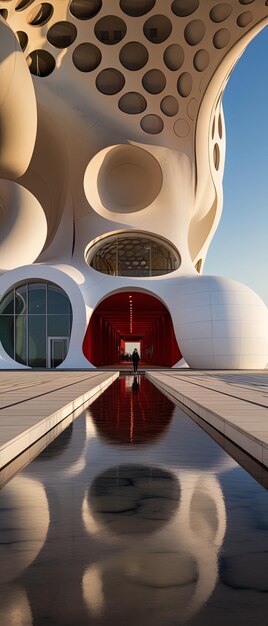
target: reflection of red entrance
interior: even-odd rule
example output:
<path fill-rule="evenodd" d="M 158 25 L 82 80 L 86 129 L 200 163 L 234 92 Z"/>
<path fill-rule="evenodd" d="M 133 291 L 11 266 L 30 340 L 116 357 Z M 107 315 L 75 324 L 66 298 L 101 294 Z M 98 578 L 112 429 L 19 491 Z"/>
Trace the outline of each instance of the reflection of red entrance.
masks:
<path fill-rule="evenodd" d="M 143 363 L 161 366 L 172 366 L 182 357 L 178 347 L 174 332 L 172 321 L 169 313 L 165 306 L 156 298 L 148 294 L 137 292 L 122 292 L 108 297 L 98 305 L 91 318 L 83 343 L 83 353 L 90 362 L 96 366 L 112 365 L 119 364 L 124 352 L 125 342 L 139 341 L 141 349 L 141 359 Z"/>

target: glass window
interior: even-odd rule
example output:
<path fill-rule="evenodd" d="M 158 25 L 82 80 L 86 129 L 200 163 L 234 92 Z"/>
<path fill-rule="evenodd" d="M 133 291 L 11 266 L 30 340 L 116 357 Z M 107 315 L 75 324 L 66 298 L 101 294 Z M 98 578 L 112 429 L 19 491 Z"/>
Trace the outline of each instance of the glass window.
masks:
<path fill-rule="evenodd" d="M 71 308 L 69 299 L 62 289 L 54 285 L 48 285 L 48 295 L 47 314 L 71 314 Z"/>
<path fill-rule="evenodd" d="M 46 314 L 46 283 L 29 283 L 29 314 Z"/>
<path fill-rule="evenodd" d="M 12 358 L 14 358 L 14 315 L 0 315 L 0 339 L 3 347 L 7 354 Z"/>
<path fill-rule="evenodd" d="M 47 342 L 46 333 L 46 315 L 30 315 L 28 322 L 28 352 L 29 350 L 28 364 L 32 367 L 46 367 L 46 346 Z"/>
<path fill-rule="evenodd" d="M 27 364 L 27 339 L 28 331 L 27 327 L 28 315 L 17 315 L 15 319 L 15 360 L 23 364 Z"/>
<path fill-rule="evenodd" d="M 48 336 L 55 337 L 70 337 L 70 315 L 48 315 Z"/>
<path fill-rule="evenodd" d="M 14 312 L 14 291 L 13 289 L 5 295 L 0 304 L 0 314 L 13 314 Z"/>
<path fill-rule="evenodd" d="M 28 286 L 29 285 L 25 284 L 15 289 L 15 313 L 20 314 L 25 314 L 27 313 L 28 303 L 28 290 L 27 288 Z"/>

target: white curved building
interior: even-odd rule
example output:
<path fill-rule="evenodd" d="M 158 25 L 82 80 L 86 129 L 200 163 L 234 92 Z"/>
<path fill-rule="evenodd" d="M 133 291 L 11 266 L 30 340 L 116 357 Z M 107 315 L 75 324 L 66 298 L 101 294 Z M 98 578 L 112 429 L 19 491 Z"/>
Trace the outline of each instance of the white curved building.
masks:
<path fill-rule="evenodd" d="M 268 311 L 259 297 L 246 287 L 232 280 L 201 275 L 208 247 L 219 222 L 222 208 L 222 182 L 225 153 L 225 137 L 222 96 L 230 73 L 249 42 L 268 23 L 268 3 L 263 0 L 104 0 L 0 0 L 0 177 L 0 291 L 1 367 L 88 367 L 118 364 L 127 342 L 139 342 L 144 362 L 173 366 L 183 357 L 191 368 L 264 368 L 268 360 Z"/>

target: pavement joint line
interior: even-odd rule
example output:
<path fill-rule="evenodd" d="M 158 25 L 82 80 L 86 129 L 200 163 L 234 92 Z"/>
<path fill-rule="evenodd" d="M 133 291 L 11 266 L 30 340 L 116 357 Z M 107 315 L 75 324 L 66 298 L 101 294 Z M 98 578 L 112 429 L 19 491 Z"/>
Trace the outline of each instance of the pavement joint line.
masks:
<path fill-rule="evenodd" d="M 203 385 L 192 380 L 185 380 L 186 384 L 191 384 L 208 390 L 219 394 L 228 396 L 240 401 L 245 402 L 259 406 L 265 409 L 268 408 L 268 404 L 262 404 L 253 400 L 245 398 L 242 398 L 226 391 L 218 390 L 220 389 L 211 388 L 211 386 L 208 386 L 204 384 Z M 177 376 L 169 374 L 167 378 L 171 378 L 175 380 L 183 381 L 183 378 L 181 376 Z"/>
<path fill-rule="evenodd" d="M 54 389 L 51 389 L 40 394 L 35 395 L 24 399 L 20 399 L 19 401 L 10 403 L 0 407 L 0 411 L 6 408 L 10 408 L 10 407 L 18 405 L 31 400 L 38 399 L 44 396 L 55 392 L 58 391 L 69 388 L 80 383 L 81 382 L 86 382 L 87 378 L 83 379 L 81 379 L 63 386 L 58 387 Z M 101 376 L 102 373 L 98 372 L 100 373 L 95 374 L 95 378 L 97 376 Z M 88 380 L 92 379 L 89 375 Z M 16 391 L 13 392 L 16 393 Z"/>

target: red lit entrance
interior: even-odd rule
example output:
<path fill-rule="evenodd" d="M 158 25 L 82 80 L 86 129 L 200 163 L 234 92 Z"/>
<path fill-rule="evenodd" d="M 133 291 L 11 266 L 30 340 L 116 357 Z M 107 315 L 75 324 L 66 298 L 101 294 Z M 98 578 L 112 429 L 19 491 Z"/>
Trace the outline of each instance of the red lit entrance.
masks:
<path fill-rule="evenodd" d="M 140 342 L 141 361 L 144 365 L 165 366 L 170 367 L 176 363 L 181 357 L 175 336 L 172 321 L 168 310 L 157 298 L 150 295 L 138 292 L 122 292 L 108 297 L 99 304 L 92 316 L 83 343 L 83 352 L 86 358 L 95 366 L 115 365 L 122 364 L 125 353 L 125 342 Z"/>

